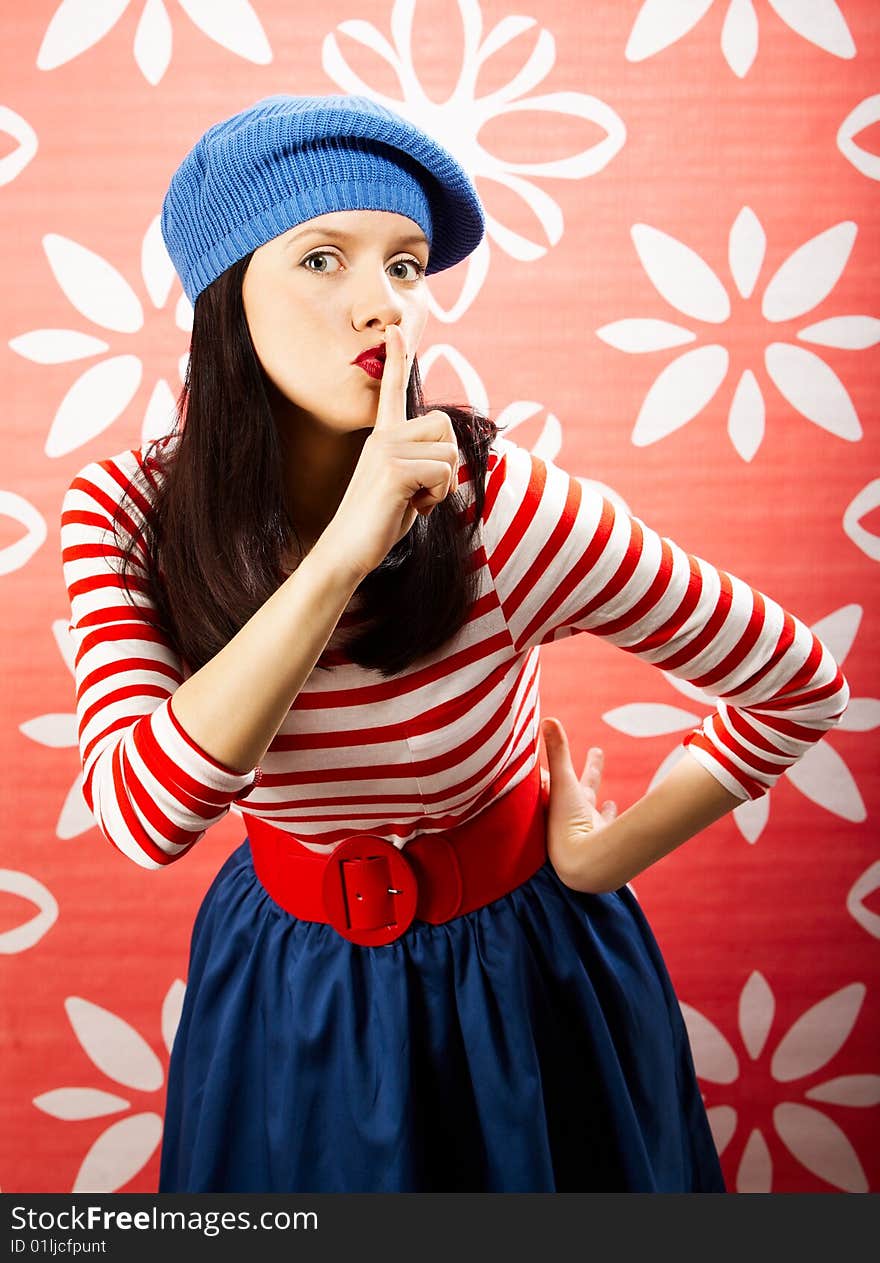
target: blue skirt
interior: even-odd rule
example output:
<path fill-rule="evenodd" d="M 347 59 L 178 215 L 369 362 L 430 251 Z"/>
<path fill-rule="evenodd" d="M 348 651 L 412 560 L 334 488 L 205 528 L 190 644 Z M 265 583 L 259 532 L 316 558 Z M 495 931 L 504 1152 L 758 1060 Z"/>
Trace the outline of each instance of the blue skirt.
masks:
<path fill-rule="evenodd" d="M 402 937 L 380 948 L 354 945 L 323 923 L 298 920 L 276 905 L 255 876 L 247 838 L 225 863 L 206 895 L 195 922 L 186 997 L 170 1063 L 159 1189 L 164 1192 L 725 1192 L 725 1185 L 696 1078 L 685 1026 L 661 953 L 639 904 L 627 886 L 602 896 L 571 891 L 560 881 L 548 860 L 527 882 L 491 904 L 437 926 L 416 919 Z"/>

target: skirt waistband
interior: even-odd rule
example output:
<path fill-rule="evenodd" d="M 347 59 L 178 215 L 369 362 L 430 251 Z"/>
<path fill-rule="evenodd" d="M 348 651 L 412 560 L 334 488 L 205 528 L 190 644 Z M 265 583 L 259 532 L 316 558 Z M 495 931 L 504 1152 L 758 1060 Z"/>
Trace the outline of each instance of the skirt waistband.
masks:
<path fill-rule="evenodd" d="M 386 945 L 402 935 L 415 918 L 437 925 L 494 901 L 528 880 L 546 860 L 545 792 L 537 763 L 528 777 L 473 818 L 444 832 L 420 835 L 400 848 L 380 837 L 362 833 L 345 838 L 327 855 L 316 854 L 287 832 L 261 818 L 244 813 L 256 877 L 277 904 L 297 918 L 330 924 L 344 937 L 363 946 Z"/>

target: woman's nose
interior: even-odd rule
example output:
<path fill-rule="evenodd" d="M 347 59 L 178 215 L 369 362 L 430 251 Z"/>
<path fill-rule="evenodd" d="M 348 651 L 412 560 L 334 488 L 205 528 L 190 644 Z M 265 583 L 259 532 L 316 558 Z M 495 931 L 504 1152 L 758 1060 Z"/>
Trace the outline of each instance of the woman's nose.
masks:
<path fill-rule="evenodd" d="M 399 323 L 403 312 L 403 305 L 391 279 L 383 270 L 371 271 L 367 274 L 354 280 L 354 293 L 352 299 L 352 324 L 356 327 L 361 327 L 377 320 L 383 325 L 391 323 Z"/>

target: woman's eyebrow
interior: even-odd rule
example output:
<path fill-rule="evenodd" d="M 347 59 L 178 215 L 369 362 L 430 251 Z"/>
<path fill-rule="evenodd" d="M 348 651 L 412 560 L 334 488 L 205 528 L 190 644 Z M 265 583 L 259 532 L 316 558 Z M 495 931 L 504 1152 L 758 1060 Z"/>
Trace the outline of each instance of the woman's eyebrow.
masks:
<path fill-rule="evenodd" d="M 323 228 L 312 226 L 290 236 L 285 243 L 285 248 L 295 243 L 302 238 L 311 234 L 326 238 L 332 237 L 337 239 L 349 241 L 355 238 L 356 234 L 350 233 L 342 229 L 332 228 Z M 423 235 L 415 232 L 395 237 L 398 242 L 405 244 L 428 245 L 427 239 Z"/>

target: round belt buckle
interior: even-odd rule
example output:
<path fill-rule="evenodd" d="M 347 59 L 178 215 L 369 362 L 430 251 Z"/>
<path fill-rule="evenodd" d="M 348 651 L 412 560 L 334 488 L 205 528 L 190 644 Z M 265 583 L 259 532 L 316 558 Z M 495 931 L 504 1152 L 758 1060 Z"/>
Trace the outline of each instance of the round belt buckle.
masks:
<path fill-rule="evenodd" d="M 323 877 L 322 892 L 325 911 L 329 922 L 340 935 L 350 941 L 363 946 L 387 945 L 403 934 L 414 919 L 418 894 L 416 877 L 400 850 L 385 839 L 374 836 L 345 838 L 328 857 Z"/>

